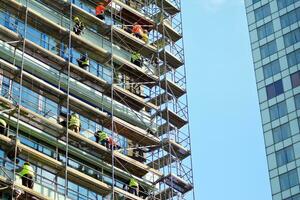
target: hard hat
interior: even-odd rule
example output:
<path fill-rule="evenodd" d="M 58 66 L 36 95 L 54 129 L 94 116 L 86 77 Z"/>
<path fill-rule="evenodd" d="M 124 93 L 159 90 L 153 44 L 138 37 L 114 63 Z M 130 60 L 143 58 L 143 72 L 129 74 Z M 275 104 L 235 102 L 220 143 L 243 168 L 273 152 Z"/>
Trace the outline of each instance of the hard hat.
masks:
<path fill-rule="evenodd" d="M 80 20 L 79 19 L 78 17 L 74 17 L 74 20 L 75 22 Z"/>

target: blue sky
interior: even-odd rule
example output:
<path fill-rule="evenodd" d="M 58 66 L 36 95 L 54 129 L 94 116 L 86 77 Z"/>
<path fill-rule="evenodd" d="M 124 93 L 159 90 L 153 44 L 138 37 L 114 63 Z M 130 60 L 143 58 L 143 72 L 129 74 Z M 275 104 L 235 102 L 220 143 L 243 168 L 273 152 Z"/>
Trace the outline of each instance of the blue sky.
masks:
<path fill-rule="evenodd" d="M 245 10 L 243 1 L 239 0 L 182 0 L 183 12 L 186 60 L 188 76 L 188 82 L 191 132 L 192 136 L 195 190 L 197 200 L 271 200 L 271 195 L 267 171 L 267 164 L 265 154 L 263 137 L 255 82 Z"/>

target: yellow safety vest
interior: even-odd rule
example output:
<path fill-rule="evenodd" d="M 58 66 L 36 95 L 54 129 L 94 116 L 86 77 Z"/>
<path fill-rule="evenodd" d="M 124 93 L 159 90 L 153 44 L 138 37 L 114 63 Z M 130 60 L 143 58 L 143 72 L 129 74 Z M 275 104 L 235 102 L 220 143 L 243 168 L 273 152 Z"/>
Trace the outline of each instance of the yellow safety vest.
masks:
<path fill-rule="evenodd" d="M 32 177 L 36 176 L 34 174 L 34 170 L 33 169 L 30 165 L 26 164 L 24 164 L 22 170 L 19 174 L 22 178 L 24 175 L 31 175 Z"/>
<path fill-rule="evenodd" d="M 143 33 L 142 36 L 142 40 L 146 43 L 148 43 L 149 38 L 147 34 Z"/>
<path fill-rule="evenodd" d="M 138 180 L 136 180 L 133 178 L 131 178 L 129 183 L 129 187 L 136 187 L 136 189 L 139 185 L 137 181 Z"/>
<path fill-rule="evenodd" d="M 102 141 L 108 139 L 108 136 L 106 132 L 102 131 L 99 132 L 100 141 Z"/>
<path fill-rule="evenodd" d="M 8 126 L 7 125 L 6 121 L 0 118 L 0 126 L 4 127 Z"/>
<path fill-rule="evenodd" d="M 141 57 L 140 53 L 138 53 L 134 52 L 134 54 L 133 52 L 131 57 L 133 62 L 137 60 L 141 59 Z"/>
<path fill-rule="evenodd" d="M 73 115 L 71 115 L 70 118 L 69 123 L 69 127 L 74 126 L 78 126 L 79 128 L 80 124 L 80 119 Z"/>
<path fill-rule="evenodd" d="M 82 65 L 87 65 L 88 67 L 89 63 L 89 59 L 87 58 L 84 60 L 82 60 Z"/>

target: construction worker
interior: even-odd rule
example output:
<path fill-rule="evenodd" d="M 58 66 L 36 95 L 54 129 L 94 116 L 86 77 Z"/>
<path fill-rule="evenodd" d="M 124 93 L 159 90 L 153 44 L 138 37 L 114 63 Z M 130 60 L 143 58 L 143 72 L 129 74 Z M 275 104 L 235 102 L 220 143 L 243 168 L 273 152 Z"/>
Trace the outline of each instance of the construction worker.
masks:
<path fill-rule="evenodd" d="M 94 135 L 96 139 L 96 143 L 99 143 L 100 140 L 100 144 L 106 147 L 107 148 L 109 148 L 109 137 L 107 133 L 103 131 L 96 131 L 94 134 Z"/>
<path fill-rule="evenodd" d="M 113 150 L 118 149 L 120 149 L 121 148 L 115 140 L 114 141 L 112 137 L 109 137 L 108 140 L 109 148 Z"/>
<path fill-rule="evenodd" d="M 137 196 L 138 196 L 139 192 L 139 186 L 138 181 L 134 178 L 130 178 L 128 186 L 129 186 L 128 192 L 133 194 Z"/>
<path fill-rule="evenodd" d="M 98 2 L 96 7 L 95 10 L 96 17 L 99 18 L 99 19 L 104 21 L 105 19 L 105 11 L 106 9 L 103 3 L 102 2 Z"/>
<path fill-rule="evenodd" d="M 143 61 L 140 53 L 134 51 L 131 55 L 131 62 L 136 65 L 140 67 L 142 67 L 142 65 Z"/>
<path fill-rule="evenodd" d="M 149 41 L 148 31 L 146 30 L 144 30 L 142 34 L 142 39 L 147 45 Z"/>
<path fill-rule="evenodd" d="M 85 53 L 78 59 L 77 60 L 79 67 L 83 68 L 83 69 L 87 70 L 87 69 L 89 65 L 89 60 L 88 55 L 89 54 Z"/>
<path fill-rule="evenodd" d="M 19 174 L 22 179 L 22 185 L 23 185 L 31 189 L 33 189 L 34 183 L 33 178 L 34 180 L 35 173 L 34 175 L 34 171 L 33 169 L 28 161 L 26 161 L 23 166 L 21 172 L 19 172 Z"/>
<path fill-rule="evenodd" d="M 5 135 L 6 135 L 7 122 L 3 119 L 0 118 L 0 134 Z"/>
<path fill-rule="evenodd" d="M 68 128 L 73 131 L 77 133 L 81 132 L 80 131 L 81 125 L 79 115 L 76 113 L 72 113 L 69 120 Z"/>
<path fill-rule="evenodd" d="M 75 23 L 73 28 L 73 32 L 74 31 L 76 35 L 81 35 L 82 32 L 85 28 L 84 24 L 82 23 L 78 17 L 75 17 L 74 19 L 74 23 Z"/>
<path fill-rule="evenodd" d="M 142 39 L 143 30 L 141 26 L 142 25 L 139 25 L 136 21 L 133 25 L 132 30 L 132 34 L 140 39 Z"/>

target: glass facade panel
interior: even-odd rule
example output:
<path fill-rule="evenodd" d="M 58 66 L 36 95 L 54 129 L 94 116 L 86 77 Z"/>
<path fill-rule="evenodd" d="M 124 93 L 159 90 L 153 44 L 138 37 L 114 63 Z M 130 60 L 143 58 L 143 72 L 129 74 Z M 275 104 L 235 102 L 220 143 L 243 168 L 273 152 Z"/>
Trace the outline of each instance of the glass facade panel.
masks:
<path fill-rule="evenodd" d="M 258 21 L 270 15 L 271 13 L 270 5 L 268 4 L 265 5 L 255 10 L 254 9 L 255 19 Z"/>

